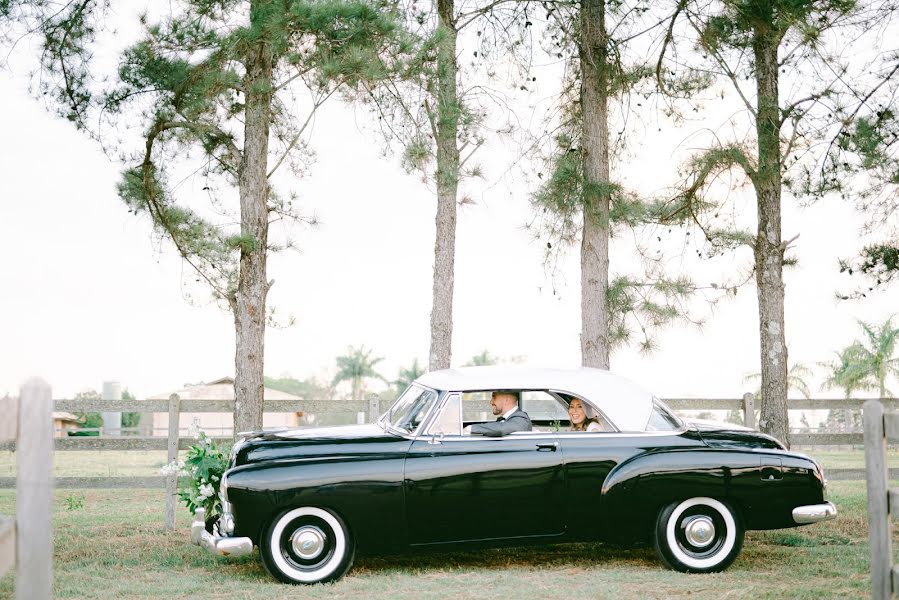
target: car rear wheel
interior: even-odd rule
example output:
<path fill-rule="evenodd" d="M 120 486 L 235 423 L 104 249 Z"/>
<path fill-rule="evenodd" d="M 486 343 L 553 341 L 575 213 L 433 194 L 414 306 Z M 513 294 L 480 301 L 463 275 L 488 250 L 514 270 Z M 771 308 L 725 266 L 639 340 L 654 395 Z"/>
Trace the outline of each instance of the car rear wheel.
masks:
<path fill-rule="evenodd" d="M 661 509 L 657 519 L 654 534 L 654 546 L 659 556 L 666 565 L 677 571 L 697 573 L 717 572 L 726 569 L 735 559 L 743 546 L 744 530 L 738 512 L 725 502 L 707 497 L 696 497 L 673 503 Z"/>
<path fill-rule="evenodd" d="M 282 512 L 272 520 L 263 534 L 260 552 L 263 564 L 271 575 L 283 582 L 293 584 L 313 584 L 334 581 L 342 577 L 352 566 L 355 553 L 355 544 L 343 520 L 336 514 L 324 509 L 315 507 L 301 507 Z"/>

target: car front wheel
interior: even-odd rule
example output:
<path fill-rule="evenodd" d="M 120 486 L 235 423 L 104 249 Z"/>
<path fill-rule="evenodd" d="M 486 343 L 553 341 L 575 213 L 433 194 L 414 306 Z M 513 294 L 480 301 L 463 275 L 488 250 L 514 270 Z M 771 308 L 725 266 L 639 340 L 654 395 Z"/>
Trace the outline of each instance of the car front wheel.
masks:
<path fill-rule="evenodd" d="M 725 502 L 707 497 L 696 497 L 673 503 L 662 509 L 658 516 L 654 533 L 654 545 L 659 556 L 666 565 L 677 571 L 697 573 L 717 572 L 726 569 L 735 559 L 742 548 L 744 533 L 739 514 Z"/>
<path fill-rule="evenodd" d="M 343 520 L 337 515 L 325 509 L 314 507 L 301 507 L 282 512 L 268 525 L 262 537 L 260 552 L 263 564 L 271 575 L 282 582 L 294 584 L 315 584 L 337 580 L 345 574 L 352 565 L 355 553 L 354 542 Z"/>

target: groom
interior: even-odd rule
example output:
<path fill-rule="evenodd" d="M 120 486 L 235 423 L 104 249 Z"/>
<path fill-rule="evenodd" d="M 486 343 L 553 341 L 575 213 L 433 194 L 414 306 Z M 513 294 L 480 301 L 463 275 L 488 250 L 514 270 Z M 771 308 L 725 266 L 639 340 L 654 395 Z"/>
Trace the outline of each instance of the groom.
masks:
<path fill-rule="evenodd" d="M 517 431 L 532 431 L 530 416 L 519 408 L 520 392 L 516 391 L 493 391 L 491 402 L 492 414 L 500 416 L 495 422 L 474 424 L 465 428 L 464 433 L 494 437 L 504 436 Z"/>

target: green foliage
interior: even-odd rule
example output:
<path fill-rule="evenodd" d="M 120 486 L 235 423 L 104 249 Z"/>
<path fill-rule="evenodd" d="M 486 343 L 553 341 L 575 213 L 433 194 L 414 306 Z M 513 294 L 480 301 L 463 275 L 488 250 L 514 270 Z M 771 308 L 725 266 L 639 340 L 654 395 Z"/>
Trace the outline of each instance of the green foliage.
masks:
<path fill-rule="evenodd" d="M 656 346 L 655 334 L 665 327 L 677 322 L 691 321 L 686 304 L 689 298 L 696 290 L 696 285 L 687 277 L 671 278 L 660 276 L 644 279 L 637 279 L 627 276 L 617 276 L 610 280 L 607 293 L 610 343 L 613 348 L 635 342 L 635 329 L 639 331 L 639 337 L 636 341 L 642 353 L 649 353 L 655 350 Z"/>
<path fill-rule="evenodd" d="M 89 108 L 94 98 L 92 86 L 96 82 L 91 70 L 91 61 L 93 57 L 93 45 L 99 32 L 105 29 L 103 19 L 109 9 L 109 0 L 59 3 L 51 0 L 0 0 L 0 42 L 12 48 L 24 37 L 34 35 L 38 36 L 39 77 L 35 77 L 35 92 L 54 108 L 58 114 L 80 128 L 86 128 Z"/>
<path fill-rule="evenodd" d="M 190 447 L 183 461 L 176 461 L 162 468 L 162 474 L 166 476 L 177 473 L 179 491 L 178 495 L 193 515 L 198 508 L 204 508 L 207 520 L 222 513 L 221 499 L 219 493 L 222 475 L 228 467 L 229 459 L 225 452 L 217 447 L 214 441 L 208 438 L 205 433 L 199 432 L 197 442 Z"/>
<path fill-rule="evenodd" d="M 4 0 L 0 36 L 12 45 L 22 36 L 36 36 L 41 47 L 38 92 L 64 115 L 102 141 L 111 155 L 121 155 L 124 167 L 118 192 L 130 210 L 151 217 L 156 234 L 169 238 L 181 254 L 219 298 L 231 299 L 235 292 L 240 254 L 259 250 L 261 241 L 240 231 L 241 219 L 224 210 L 217 183 L 237 187 L 244 162 L 242 143 L 247 95 L 262 94 L 270 97 L 271 122 L 264 125 L 273 135 L 272 152 L 292 159 L 306 156 L 300 135 L 309 116 L 295 113 L 293 98 L 279 98 L 306 87 L 316 99 L 312 112 L 339 88 L 349 90 L 385 77 L 407 46 L 392 4 L 373 0 L 309 0 L 253 3 L 249 20 L 241 23 L 241 2 L 196 0 L 170 5 L 158 20 L 141 16 L 142 37 L 120 53 L 115 76 L 100 72 L 93 45 L 99 33 L 107 33 L 108 0 L 63 4 Z M 222 223 L 211 220 L 204 211 L 188 208 L 166 182 L 188 156 L 204 165 L 199 170 L 217 214 L 223 214 Z M 273 61 L 272 79 L 260 85 L 249 83 L 251 61 L 262 44 Z M 145 140 L 132 152 L 121 142 L 108 135 L 107 124 L 143 127 Z M 276 215 L 302 223 L 302 215 L 276 201 L 270 189 L 251 191 Z"/>
<path fill-rule="evenodd" d="M 869 291 L 874 289 L 874 285 L 878 286 L 890 283 L 899 275 L 899 243 L 880 243 L 864 247 L 858 257 L 852 261 L 840 260 L 840 272 L 851 275 L 858 273 L 866 275 L 873 284 Z M 864 292 L 856 295 L 865 296 Z M 842 296 L 843 299 L 848 299 L 848 296 Z"/>
<path fill-rule="evenodd" d="M 308 400 L 313 399 L 326 399 L 330 398 L 332 391 L 329 386 L 321 384 L 314 378 L 308 378 L 301 381 L 291 377 L 273 378 L 265 375 L 264 380 L 265 387 L 294 395 Z"/>
<path fill-rule="evenodd" d="M 121 426 L 124 428 L 135 428 L 139 426 L 141 418 L 141 412 L 123 412 L 121 415 Z M 135 396 L 126 388 L 122 392 L 122 400 L 136 400 Z"/>
<path fill-rule="evenodd" d="M 426 172 L 434 155 L 428 138 L 423 136 L 417 136 L 407 142 L 404 150 L 402 160 L 402 166 L 408 172 Z"/>
<path fill-rule="evenodd" d="M 735 174 L 728 187 L 734 189 L 748 181 L 758 193 L 773 194 L 772 185 L 793 190 L 797 196 L 820 198 L 832 191 L 848 193 L 846 172 L 858 171 L 862 164 L 882 163 L 884 142 L 889 139 L 883 129 L 864 119 L 856 122 L 857 112 L 849 108 L 860 96 L 854 80 L 864 75 L 842 57 L 852 53 L 846 47 L 838 54 L 828 48 L 837 34 L 847 34 L 850 46 L 882 22 L 892 9 L 880 3 L 843 0 L 812 2 L 805 0 L 728 0 L 707 6 L 690 2 L 679 4 L 679 13 L 686 17 L 684 24 L 696 34 L 670 37 L 671 47 L 699 45 L 703 60 L 695 64 L 717 74 L 721 80 L 728 80 L 750 116 L 752 128 L 745 134 L 738 132 L 731 139 L 716 137 L 688 163 L 672 215 L 698 224 L 717 253 L 745 244 L 755 247 L 755 239 L 732 222 L 721 226 L 719 215 L 734 212 L 723 208 L 729 203 L 727 194 L 721 194 L 722 176 Z M 790 80 L 790 89 L 774 89 L 760 97 L 757 90 L 764 72 L 772 78 L 766 85 Z M 775 72 L 755 64 L 758 56 L 780 56 Z M 850 148 L 863 157 L 857 165 L 839 155 Z M 890 120 L 889 111 L 882 106 L 879 113 L 885 125 Z M 832 144 L 827 142 L 835 128 L 842 130 Z M 835 73 L 837 77 L 815 76 L 819 73 Z M 672 69 L 682 62 L 674 59 Z"/>
<path fill-rule="evenodd" d="M 397 379 L 392 382 L 398 393 L 402 393 L 415 380 L 425 373 L 424 367 L 419 364 L 418 358 L 415 358 L 409 367 L 404 367 L 399 369 Z"/>
<path fill-rule="evenodd" d="M 98 429 L 103 427 L 103 421 L 99 412 L 89 412 L 79 411 L 75 413 L 79 420 L 80 425 L 80 429 Z M 86 390 L 86 391 L 75 393 L 74 400 L 100 400 L 100 394 L 95 390 Z M 67 432 L 69 436 L 99 436 L 99 431 L 76 431 Z"/>
<path fill-rule="evenodd" d="M 795 363 L 788 368 L 787 379 L 788 393 L 792 390 L 800 393 L 803 397 L 807 399 L 811 397 L 811 391 L 807 379 L 813 376 L 813 372 L 802 363 Z M 762 400 L 761 383 L 761 373 L 755 372 L 744 376 L 743 382 L 757 382 L 758 386 L 753 393 L 758 403 Z"/>
<path fill-rule="evenodd" d="M 852 150 L 857 153 L 861 160 L 861 168 L 868 170 L 872 170 L 888 162 L 890 158 L 889 148 L 896 140 L 896 132 L 892 130 L 897 124 L 896 112 L 886 109 L 877 113 L 875 118 L 864 116 L 857 119 L 851 134 L 840 139 L 843 148 Z M 899 183 L 899 170 L 887 178 L 893 183 Z"/>
<path fill-rule="evenodd" d="M 496 365 L 498 362 L 498 358 L 490 354 L 490 352 L 485 348 L 482 352 L 472 357 L 464 366 L 481 366 Z"/>
<path fill-rule="evenodd" d="M 85 412 L 81 411 L 76 413 L 79 418 L 81 429 L 98 429 L 104 426 L 103 420 L 101 414 L 97 412 Z M 123 412 L 121 415 L 121 427 L 126 428 L 133 428 L 139 425 L 141 416 L 141 412 Z M 88 391 L 76 393 L 74 400 L 99 400 L 101 397 L 99 393 L 94 390 L 86 390 Z M 100 432 L 84 431 L 76 431 L 67 432 L 69 436 L 97 436 Z M 135 400 L 134 396 L 127 388 L 122 391 L 122 400 Z"/>
<path fill-rule="evenodd" d="M 887 380 L 891 377 L 899 376 L 899 357 L 894 357 L 899 343 L 899 327 L 893 327 L 891 316 L 882 325 L 872 325 L 859 320 L 859 324 L 864 334 L 863 340 L 857 340 L 837 353 L 837 360 L 823 365 L 832 371 L 825 382 L 827 388 L 842 388 L 848 399 L 856 390 L 876 390 L 882 398 L 890 394 L 886 386 Z"/>
<path fill-rule="evenodd" d="M 751 49 L 754 40 L 763 35 L 777 44 L 791 30 L 796 31 L 802 44 L 813 45 L 817 43 L 823 31 L 830 29 L 837 21 L 856 8 L 858 4 L 855 0 L 829 0 L 825 2 L 814 2 L 807 0 L 727 0 L 719 4 L 721 12 L 708 17 L 700 33 L 699 39 L 702 47 L 711 52 L 718 53 L 733 48 L 743 50 Z"/>
<path fill-rule="evenodd" d="M 352 382 L 353 400 L 360 400 L 364 381 L 372 378 L 386 381 L 384 377 L 375 370 L 375 365 L 384 359 L 380 357 L 372 357 L 372 349 L 367 349 L 363 345 L 359 347 L 348 347 L 347 354 L 336 357 L 337 371 L 331 385 L 336 385 L 344 381 Z"/>
<path fill-rule="evenodd" d="M 85 498 L 83 494 L 70 494 L 65 496 L 64 500 L 64 504 L 67 511 L 75 511 L 84 508 L 85 502 Z"/>

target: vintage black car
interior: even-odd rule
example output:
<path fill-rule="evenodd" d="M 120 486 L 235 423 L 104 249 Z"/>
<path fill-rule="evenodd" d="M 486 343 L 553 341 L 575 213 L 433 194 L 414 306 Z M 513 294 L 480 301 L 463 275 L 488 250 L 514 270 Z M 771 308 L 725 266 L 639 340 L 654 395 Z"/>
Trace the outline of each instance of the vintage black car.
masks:
<path fill-rule="evenodd" d="M 201 511 L 191 530 L 194 542 L 219 555 L 244 555 L 257 546 L 266 569 L 282 582 L 309 584 L 337 580 L 351 567 L 356 552 L 384 553 L 418 548 L 602 540 L 653 543 L 661 560 L 671 568 L 691 573 L 724 570 L 740 553 L 745 530 L 793 527 L 836 517 L 836 508 L 824 498 L 826 483 L 820 465 L 807 456 L 789 451 L 768 435 L 732 426 L 698 427 L 680 419 L 659 400 L 631 382 L 602 370 L 477 367 L 432 372 L 419 378 L 375 424 L 256 433 L 245 436 L 233 449 L 230 466 L 220 484 L 224 513 L 213 533 L 206 531 Z M 493 421 L 491 391 L 517 392 L 521 408 L 530 416 L 533 430 L 494 437 L 466 434 L 467 425 Z M 598 432 L 572 431 L 567 407 L 576 400 L 593 416 Z"/>

